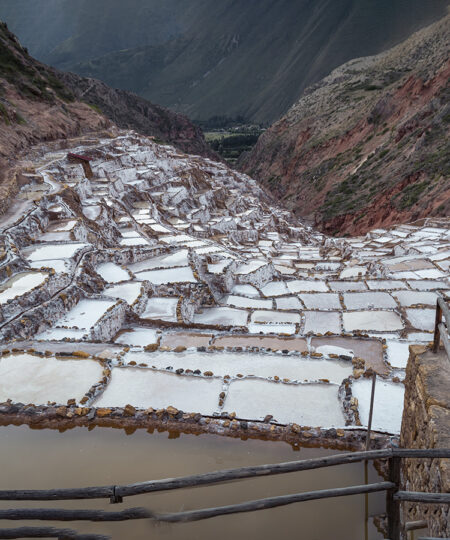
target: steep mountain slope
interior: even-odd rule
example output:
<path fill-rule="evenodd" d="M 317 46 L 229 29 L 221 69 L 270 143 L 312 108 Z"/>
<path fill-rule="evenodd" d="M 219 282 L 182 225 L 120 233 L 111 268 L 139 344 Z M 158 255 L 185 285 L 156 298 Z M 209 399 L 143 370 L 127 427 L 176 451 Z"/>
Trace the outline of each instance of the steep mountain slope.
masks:
<path fill-rule="evenodd" d="M 110 127 L 111 123 L 106 117 L 98 113 L 87 105 L 76 100 L 70 90 L 57 78 L 55 70 L 36 61 L 27 54 L 13 34 L 8 31 L 7 26 L 0 22 L 0 158 L 5 159 L 12 159 L 19 153 L 37 142 L 64 138 Z"/>
<path fill-rule="evenodd" d="M 449 77 L 450 15 L 441 21 L 421 31 L 388 52 L 376 56 L 354 60 L 337 69 L 319 83 L 309 88 L 288 113 L 261 136 L 252 152 L 244 158 L 240 168 L 262 181 L 269 190 L 298 215 L 312 218 L 326 231 L 332 233 L 362 233 L 373 227 L 408 221 L 426 216 L 441 216 L 450 214 L 450 145 L 449 141 L 450 103 Z"/>
<path fill-rule="evenodd" d="M 124 129 L 133 129 L 144 135 L 151 135 L 163 141 L 169 142 L 185 152 L 217 159 L 218 155 L 212 150 L 205 140 L 202 130 L 191 122 L 186 116 L 169 110 L 153 103 L 131 92 L 110 87 L 98 80 L 84 77 L 71 73 L 55 71 L 57 78 L 72 91 L 76 98 L 89 104 L 101 112 L 118 126 Z"/>
<path fill-rule="evenodd" d="M 0 24 L 0 156 L 7 157 L 26 148 L 35 142 L 63 138 L 110 126 L 112 119 L 119 127 L 135 129 L 139 131 L 173 143 L 183 150 L 206 155 L 212 154 L 205 141 L 200 129 L 196 127 L 185 117 L 154 105 L 131 93 L 110 88 L 99 81 L 61 72 L 45 65 L 33 59 L 4 24 Z"/>
<path fill-rule="evenodd" d="M 0 0 L 0 16 L 7 20 L 23 41 L 40 59 L 57 67 L 86 76 L 98 78 L 115 87 L 131 90 L 148 99 L 187 114 L 192 118 L 205 120 L 215 115 L 244 116 L 252 121 L 272 122 L 286 112 L 306 87 L 318 81 L 336 67 L 354 57 L 380 52 L 404 39 L 414 31 L 444 15 L 448 0 L 331 0 L 223 0 L 217 3 L 206 0 L 165 0 L 135 0 L 124 2 L 117 0 Z"/>

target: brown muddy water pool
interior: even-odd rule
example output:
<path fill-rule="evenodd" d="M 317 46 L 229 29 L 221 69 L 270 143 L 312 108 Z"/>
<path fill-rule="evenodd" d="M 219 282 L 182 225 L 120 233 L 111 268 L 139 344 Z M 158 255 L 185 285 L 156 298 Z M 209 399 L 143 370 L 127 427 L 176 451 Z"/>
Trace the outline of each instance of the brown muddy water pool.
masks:
<path fill-rule="evenodd" d="M 131 434 L 113 428 L 77 428 L 63 432 L 31 429 L 26 426 L 0 427 L 0 489 L 37 489 L 75 487 L 109 484 L 123 484 L 245 466 L 312 458 L 338 453 L 334 450 L 305 448 L 296 451 L 287 443 L 252 440 L 245 441 L 212 435 L 182 435 L 138 430 Z M 154 525 L 146 521 L 133 521 L 118 523 L 67 522 L 53 525 L 75 529 L 79 531 L 110 535 L 115 540 L 180 540 L 227 539 L 266 540 L 277 538 L 298 538 L 304 540 L 377 540 L 382 538 L 369 519 L 366 527 L 364 495 L 298 503 L 284 507 L 239 515 L 217 517 L 195 523 Z M 38 507 L 57 508 L 80 508 L 116 510 L 140 506 L 161 512 L 171 512 L 237 503 L 253 499 L 327 488 L 364 484 L 365 476 L 363 462 L 349 465 L 248 480 L 214 486 L 129 497 L 123 504 L 110 505 L 109 501 L 11 502 L 0 501 L 0 508 Z M 368 496 L 368 516 L 384 512 L 384 492 Z M 23 525 L 44 525 L 45 522 L 0 521 L 0 528 L 17 527 Z M 368 481 L 373 482 L 379 479 L 374 467 L 369 464 Z"/>

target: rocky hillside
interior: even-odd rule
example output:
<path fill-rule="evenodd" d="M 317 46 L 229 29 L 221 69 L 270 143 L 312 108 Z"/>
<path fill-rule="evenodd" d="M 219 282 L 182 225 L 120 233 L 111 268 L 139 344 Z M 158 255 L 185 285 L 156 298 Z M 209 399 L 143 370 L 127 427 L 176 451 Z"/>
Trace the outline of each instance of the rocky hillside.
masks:
<path fill-rule="evenodd" d="M 86 103 L 103 114 L 121 128 L 135 130 L 144 135 L 151 135 L 163 142 L 169 142 L 184 152 L 214 158 L 218 157 L 206 142 L 202 130 L 191 122 L 186 116 L 156 105 L 141 97 L 131 92 L 110 87 L 98 80 L 84 77 L 68 72 L 56 71 L 57 77 L 65 86 L 69 88 L 77 99 Z"/>
<path fill-rule="evenodd" d="M 114 87 L 133 91 L 145 98 L 186 114 L 197 120 L 207 120 L 215 115 L 242 116 L 252 122 L 269 123 L 278 119 L 298 98 L 306 87 L 319 81 L 333 69 L 353 58 L 379 53 L 407 38 L 411 33 L 444 16 L 448 0 L 294 0 L 222 0 L 216 3 L 209 0 L 127 0 L 0 0 L 0 15 L 38 59 L 60 69 L 99 79 Z"/>
<path fill-rule="evenodd" d="M 75 100 L 74 96 L 68 88 L 61 83 L 54 70 L 36 61 L 27 54 L 13 34 L 8 31 L 6 25 L 0 23 L 0 157 L 7 158 L 37 142 L 76 135 L 84 131 L 98 130 L 109 126 L 110 122 L 105 117 L 86 105 Z"/>
<path fill-rule="evenodd" d="M 241 169 L 261 180 L 268 190 L 298 215 L 311 218 L 326 232 L 358 234 L 375 227 L 414 220 L 426 216 L 442 216 L 450 214 L 450 148 L 449 144 L 450 100 L 449 75 L 450 16 L 415 34 L 405 42 L 380 55 L 354 60 L 340 67 L 314 86 L 310 87 L 284 117 L 263 134 L 250 154 L 244 157 Z"/>
<path fill-rule="evenodd" d="M 13 157 L 37 142 L 68 138 L 84 133 L 111 127 L 112 121 L 120 127 L 134 129 L 167 142 L 171 142 L 184 151 L 208 155 L 212 152 L 205 143 L 201 130 L 195 126 L 185 117 L 154 105 L 143 99 L 128 92 L 113 89 L 98 81 L 64 73 L 49 67 L 33 59 L 9 30 L 5 24 L 0 23 L 0 157 L 5 158 Z"/>

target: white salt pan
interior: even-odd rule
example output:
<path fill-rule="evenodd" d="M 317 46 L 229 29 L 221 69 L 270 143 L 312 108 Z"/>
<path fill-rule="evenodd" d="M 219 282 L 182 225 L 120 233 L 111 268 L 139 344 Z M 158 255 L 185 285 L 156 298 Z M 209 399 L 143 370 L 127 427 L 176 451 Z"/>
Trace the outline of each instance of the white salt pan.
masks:
<path fill-rule="evenodd" d="M 65 244 L 44 245 L 36 248 L 29 252 L 26 258 L 31 261 L 41 261 L 49 259 L 55 259 L 72 258 L 77 251 L 85 247 L 89 246 L 89 244 L 83 243 L 67 243 Z"/>
<path fill-rule="evenodd" d="M 229 412 L 235 412 L 239 418 L 254 420 L 263 420 L 267 414 L 273 415 L 274 419 L 282 424 L 295 423 L 306 426 L 340 427 L 345 425 L 345 421 L 338 398 L 338 386 L 325 384 L 321 385 L 310 384 L 298 385 L 288 385 L 266 381 L 245 379 L 247 380 L 232 381 L 223 409 Z"/>
<path fill-rule="evenodd" d="M 235 376 L 239 374 L 246 376 L 251 375 L 265 378 L 277 376 L 300 381 L 317 381 L 321 379 L 327 379 L 340 385 L 342 380 L 352 374 L 352 365 L 350 361 L 305 358 L 296 356 L 285 356 L 272 354 L 221 352 L 207 353 L 189 351 L 180 353 L 155 351 L 151 353 L 139 352 L 128 352 L 124 357 L 125 364 L 133 360 L 136 364 L 143 363 L 161 369 L 171 366 L 175 370 L 180 368 L 194 370 L 198 369 L 202 372 L 211 371 L 215 374 L 222 377 L 226 375 Z"/>
<path fill-rule="evenodd" d="M 350 332 L 356 330 L 383 331 L 393 331 L 403 329 L 403 324 L 399 315 L 391 311 L 358 311 L 356 312 L 348 312 L 343 314 L 344 329 Z"/>
<path fill-rule="evenodd" d="M 379 431 L 384 431 L 389 433 L 396 434 L 400 432 L 404 401 L 404 386 L 401 384 L 384 381 L 378 378 L 376 383 L 372 425 L 372 429 Z M 362 425 L 367 427 L 369 416 L 372 381 L 368 379 L 360 379 L 353 383 L 352 388 L 353 396 L 358 399 L 358 407 Z"/>
<path fill-rule="evenodd" d="M 247 324 L 248 315 L 247 311 L 224 307 L 214 307 L 212 308 L 203 308 L 203 312 L 195 314 L 194 319 L 194 323 L 201 324 L 228 326 L 246 326 Z"/>
<path fill-rule="evenodd" d="M 13 299 L 16 297 L 21 296 L 29 292 L 36 287 L 43 284 L 48 276 L 48 274 L 40 272 L 30 272 L 18 274 L 9 279 L 5 284 L 0 286 L 0 304 L 6 303 L 8 299 Z"/>
<path fill-rule="evenodd" d="M 140 315 L 141 318 L 158 319 L 171 322 L 177 322 L 177 307 L 179 300 L 177 297 L 151 297 L 148 301 L 144 312 Z"/>
<path fill-rule="evenodd" d="M 141 408 L 153 407 L 155 409 L 165 408 L 172 406 L 187 412 L 198 412 L 204 415 L 211 415 L 218 410 L 218 403 L 219 395 L 222 390 L 222 380 L 216 379 L 182 376 L 166 373 L 162 373 L 144 369 L 126 368 L 114 368 L 111 380 L 106 390 L 95 404 L 98 407 L 109 407 L 114 406 L 123 407 L 128 404 Z"/>
<path fill-rule="evenodd" d="M 136 276 L 143 280 L 147 280 L 154 284 L 183 283 L 196 283 L 197 281 L 193 274 L 191 267 L 178 267 L 176 268 L 168 268 L 161 270 L 151 270 L 137 273 Z"/>
<path fill-rule="evenodd" d="M 97 273 L 108 283 L 117 283 L 122 281 L 126 281 L 130 280 L 130 274 L 124 269 L 118 265 L 114 263 L 110 262 L 106 262 L 99 265 L 96 269 Z"/>
<path fill-rule="evenodd" d="M 104 291 L 105 296 L 110 296 L 114 298 L 119 298 L 125 301 L 130 305 L 132 305 L 136 301 L 140 294 L 142 289 L 142 286 L 140 282 L 131 282 L 129 283 L 125 283 L 110 287 L 106 288 Z"/>
<path fill-rule="evenodd" d="M 78 403 L 92 385 L 98 383 L 102 377 L 102 368 L 100 364 L 91 360 L 61 360 L 50 357 L 43 358 L 25 354 L 5 356 L 0 359 L 0 401 L 11 399 L 15 402 L 45 404 L 49 401 L 64 404 L 70 399 L 75 398 Z"/>
<path fill-rule="evenodd" d="M 144 347 L 151 344 L 156 344 L 158 340 L 159 335 L 155 329 L 149 328 L 135 328 L 122 333 L 115 339 L 115 343 L 133 346 L 137 346 Z"/>

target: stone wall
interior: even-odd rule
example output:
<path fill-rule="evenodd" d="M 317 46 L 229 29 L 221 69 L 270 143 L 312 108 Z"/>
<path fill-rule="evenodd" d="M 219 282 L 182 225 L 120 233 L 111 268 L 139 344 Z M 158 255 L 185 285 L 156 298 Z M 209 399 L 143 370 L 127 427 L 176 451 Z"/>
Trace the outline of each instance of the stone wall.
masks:
<path fill-rule="evenodd" d="M 442 350 L 437 356 L 423 346 L 411 346 L 409 359 L 406 372 L 406 380 L 405 407 L 403 416 L 401 436 L 401 447 L 416 448 L 450 448 L 450 361 Z M 402 479 L 403 489 L 411 491 L 436 492 L 450 492 L 450 459 L 437 460 L 409 459 L 402 462 Z M 403 509 L 403 522 L 410 521 L 427 520 L 430 536 L 442 538 L 450 536 L 450 509 L 448 505 L 420 505 L 405 502 Z"/>

